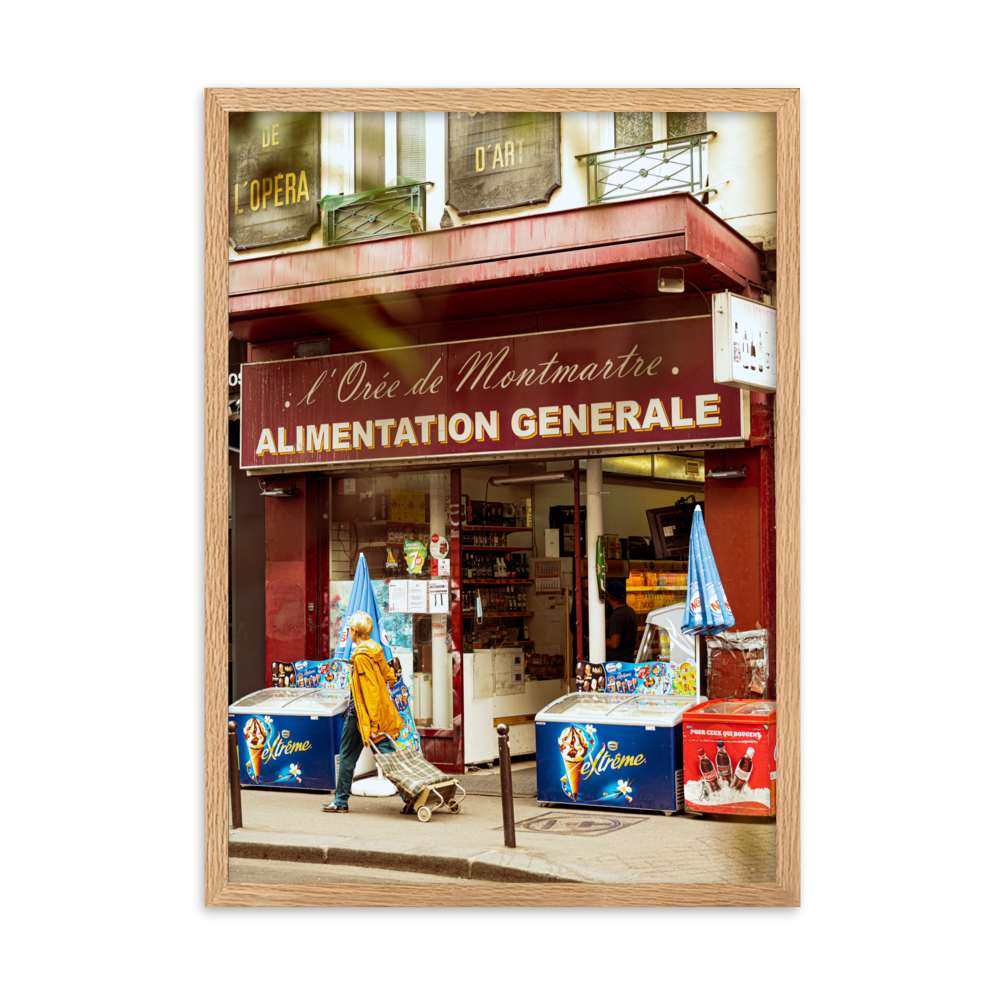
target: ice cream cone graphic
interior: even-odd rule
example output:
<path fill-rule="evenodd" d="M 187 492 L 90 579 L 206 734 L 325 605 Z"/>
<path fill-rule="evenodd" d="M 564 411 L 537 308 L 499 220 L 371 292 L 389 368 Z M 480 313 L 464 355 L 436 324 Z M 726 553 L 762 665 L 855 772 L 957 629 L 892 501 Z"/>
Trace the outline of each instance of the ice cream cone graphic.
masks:
<path fill-rule="evenodd" d="M 571 726 L 563 730 L 558 739 L 558 744 L 566 772 L 567 792 L 574 802 L 577 799 L 582 769 L 588 746 L 586 739 L 583 733 L 575 727 Z"/>
<path fill-rule="evenodd" d="M 263 751 L 267 740 L 267 731 L 260 719 L 251 716 L 244 725 L 243 733 L 248 749 L 253 777 L 255 782 L 259 782 L 260 769 Z"/>
<path fill-rule="evenodd" d="M 250 761 L 253 773 L 254 780 L 259 782 L 259 777 L 262 753 L 262 748 L 258 748 L 250 747 Z"/>

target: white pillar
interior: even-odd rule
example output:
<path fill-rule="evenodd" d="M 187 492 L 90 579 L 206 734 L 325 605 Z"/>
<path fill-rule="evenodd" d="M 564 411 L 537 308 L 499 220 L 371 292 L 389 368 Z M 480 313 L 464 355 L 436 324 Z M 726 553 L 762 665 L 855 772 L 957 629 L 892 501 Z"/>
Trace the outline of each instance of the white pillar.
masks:
<path fill-rule="evenodd" d="M 433 699 L 432 704 L 432 725 L 437 728 L 450 728 L 452 724 L 452 676 L 451 661 L 447 647 L 447 624 L 450 616 L 437 614 L 431 616 L 432 678 Z M 436 534 L 441 538 L 448 538 L 445 506 L 447 498 L 445 480 L 447 473 L 432 473 L 430 477 L 430 520 L 429 529 L 431 537 Z"/>
<path fill-rule="evenodd" d="M 587 536 L 586 555 L 588 567 L 589 625 L 589 645 L 588 658 L 590 662 L 606 662 L 606 642 L 604 605 L 598 598 L 597 573 L 597 539 L 603 533 L 602 461 L 600 457 L 592 457 L 587 460 L 586 477 L 586 516 Z"/>

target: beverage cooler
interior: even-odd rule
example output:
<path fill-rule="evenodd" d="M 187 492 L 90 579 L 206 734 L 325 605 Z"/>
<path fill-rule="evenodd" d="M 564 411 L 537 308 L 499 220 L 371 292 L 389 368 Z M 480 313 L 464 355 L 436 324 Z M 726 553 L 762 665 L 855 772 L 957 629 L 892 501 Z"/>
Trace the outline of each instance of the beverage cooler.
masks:
<path fill-rule="evenodd" d="M 682 716 L 694 699 L 656 695 L 576 692 L 560 698 L 536 715 L 537 796 L 540 804 L 551 803 L 675 812 L 683 807 Z"/>
<path fill-rule="evenodd" d="M 720 699 L 691 707 L 683 715 L 684 791 L 686 812 L 774 816 L 776 811 L 776 703 L 771 701 Z"/>
<path fill-rule="evenodd" d="M 246 696 L 229 707 L 229 719 L 236 722 L 241 786 L 333 790 L 335 786 L 343 719 L 348 703 L 348 690 L 336 688 L 267 688 Z"/>

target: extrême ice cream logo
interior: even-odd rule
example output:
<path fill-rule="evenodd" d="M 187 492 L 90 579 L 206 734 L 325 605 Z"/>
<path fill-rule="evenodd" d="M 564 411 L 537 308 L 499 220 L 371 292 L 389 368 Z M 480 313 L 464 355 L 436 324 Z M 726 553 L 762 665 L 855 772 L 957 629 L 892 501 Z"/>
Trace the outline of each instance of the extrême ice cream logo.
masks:
<path fill-rule="evenodd" d="M 648 762 L 643 754 L 625 754 L 618 752 L 618 743 L 614 741 L 602 742 L 595 755 L 598 738 L 596 727 L 589 725 L 581 727 L 569 726 L 562 730 L 557 741 L 566 774 L 560 779 L 563 792 L 575 802 L 579 800 L 580 782 L 594 776 L 600 776 L 608 770 L 617 771 L 623 768 L 640 766 Z M 618 781 L 618 787 L 602 792 L 600 798 L 592 801 L 624 797 L 631 802 L 632 785 L 626 781 Z"/>
<path fill-rule="evenodd" d="M 288 730 L 276 731 L 272 719 L 268 716 L 261 717 L 251 716 L 244 725 L 243 732 L 249 755 L 249 759 L 246 766 L 248 774 L 253 778 L 254 782 L 259 782 L 261 765 L 284 755 L 298 754 L 311 749 L 311 740 L 298 741 L 290 740 L 291 732 Z"/>

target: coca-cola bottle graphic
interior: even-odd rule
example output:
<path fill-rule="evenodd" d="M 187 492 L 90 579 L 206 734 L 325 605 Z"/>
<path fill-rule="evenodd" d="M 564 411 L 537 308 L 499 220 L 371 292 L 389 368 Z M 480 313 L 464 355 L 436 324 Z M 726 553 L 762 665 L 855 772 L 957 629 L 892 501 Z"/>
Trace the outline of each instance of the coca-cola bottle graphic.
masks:
<path fill-rule="evenodd" d="M 756 362 L 756 354 L 755 345 L 754 341 L 753 334 L 751 334 L 751 341 L 750 352 L 753 362 L 750 369 L 755 371 L 757 367 Z"/>
<path fill-rule="evenodd" d="M 730 757 L 724 747 L 723 741 L 717 741 L 716 767 L 720 782 L 724 782 L 727 786 L 732 784 L 732 769 Z"/>
<path fill-rule="evenodd" d="M 743 368 L 745 369 L 749 368 L 749 350 L 746 333 L 744 330 L 742 346 L 742 356 Z"/>
<path fill-rule="evenodd" d="M 741 353 L 740 348 L 738 323 L 734 323 L 734 330 L 733 355 L 733 362 L 736 364 L 740 363 L 741 359 Z"/>
<path fill-rule="evenodd" d="M 707 757 L 704 749 L 698 749 L 699 762 L 698 762 L 703 782 L 713 791 L 720 791 L 721 787 L 715 767 Z"/>
<path fill-rule="evenodd" d="M 732 785 L 736 791 L 740 791 L 748 781 L 753 768 L 753 758 L 755 751 L 754 747 L 749 747 L 737 765 L 735 772 L 735 779 Z"/>

